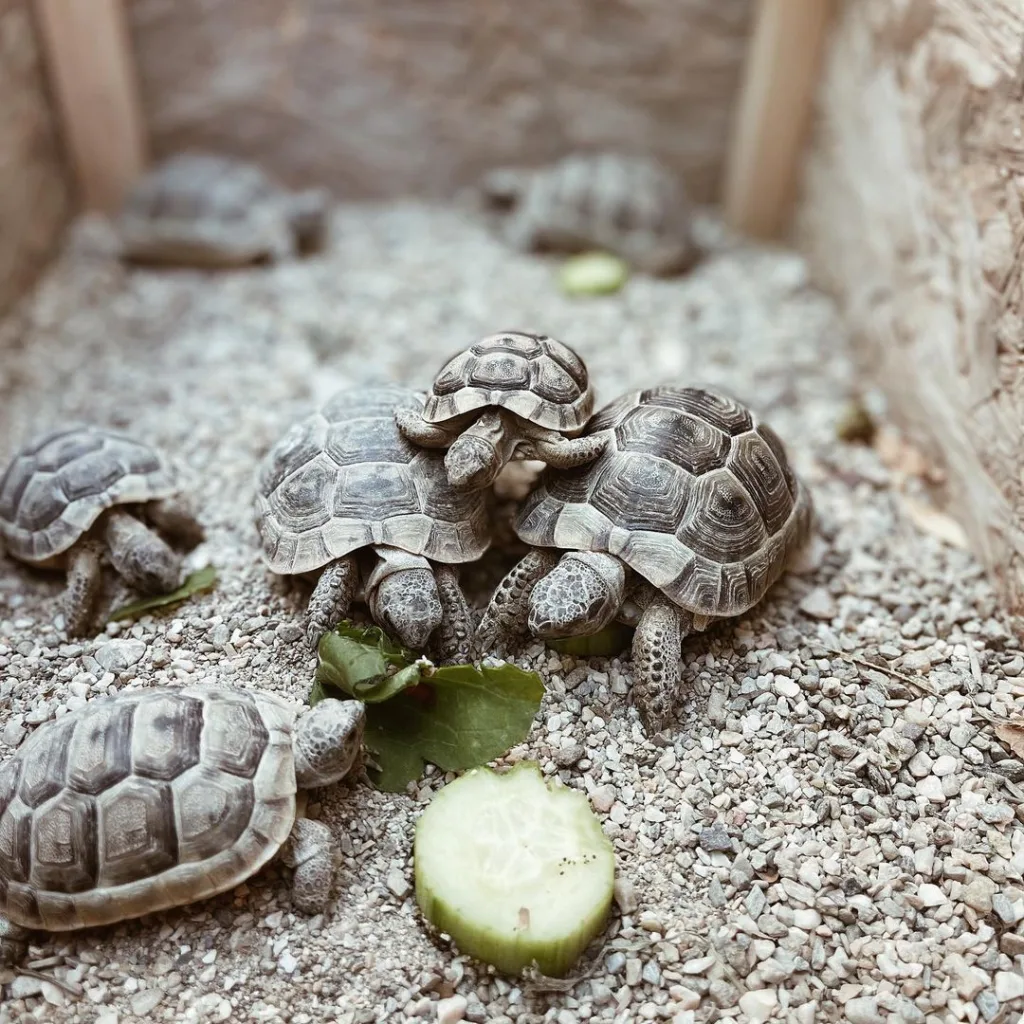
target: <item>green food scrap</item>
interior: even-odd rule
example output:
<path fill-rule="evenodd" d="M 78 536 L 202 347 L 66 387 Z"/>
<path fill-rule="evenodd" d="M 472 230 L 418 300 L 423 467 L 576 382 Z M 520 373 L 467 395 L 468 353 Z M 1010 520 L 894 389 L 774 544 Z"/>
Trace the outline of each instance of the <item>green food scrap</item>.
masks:
<path fill-rule="evenodd" d="M 548 646 L 561 653 L 584 657 L 612 657 L 628 649 L 632 642 L 634 629 L 621 623 L 613 623 L 595 634 L 547 641 Z"/>
<path fill-rule="evenodd" d="M 568 295 L 598 295 L 614 293 L 623 287 L 629 276 L 628 266 L 620 259 L 610 253 L 600 252 L 589 252 L 572 257 L 563 263 L 559 272 L 559 280 L 562 290 Z"/>
<path fill-rule="evenodd" d="M 111 612 L 109 621 L 133 618 L 152 610 L 181 602 L 197 594 L 211 590 L 215 587 L 217 580 L 216 569 L 212 566 L 207 566 L 190 574 L 181 586 L 166 594 L 152 596 L 123 605 Z"/>
<path fill-rule="evenodd" d="M 545 690 L 539 676 L 510 664 L 495 667 L 466 665 L 435 667 L 432 663 L 392 644 L 381 632 L 362 631 L 346 622 L 322 639 L 319 648 L 320 663 L 310 698 L 311 705 L 326 697 L 355 697 L 367 703 L 366 747 L 373 752 L 378 768 L 370 769 L 374 783 L 385 792 L 402 792 L 410 781 L 420 778 L 425 760 L 448 772 L 481 766 L 526 738 Z"/>

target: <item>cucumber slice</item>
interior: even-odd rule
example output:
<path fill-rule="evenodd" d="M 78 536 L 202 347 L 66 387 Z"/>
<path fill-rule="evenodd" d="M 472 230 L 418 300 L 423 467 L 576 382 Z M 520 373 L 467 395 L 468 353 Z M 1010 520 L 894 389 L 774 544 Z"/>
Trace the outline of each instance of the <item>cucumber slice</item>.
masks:
<path fill-rule="evenodd" d="M 416 898 L 427 921 L 453 938 L 461 951 L 514 975 L 535 961 L 540 971 L 551 977 L 562 977 L 604 925 L 612 901 L 615 866 L 613 849 L 585 795 L 556 781 L 546 783 L 536 764 L 524 761 L 502 775 L 486 768 L 473 769 L 445 787 L 432 800 L 417 822 L 414 844 Z"/>

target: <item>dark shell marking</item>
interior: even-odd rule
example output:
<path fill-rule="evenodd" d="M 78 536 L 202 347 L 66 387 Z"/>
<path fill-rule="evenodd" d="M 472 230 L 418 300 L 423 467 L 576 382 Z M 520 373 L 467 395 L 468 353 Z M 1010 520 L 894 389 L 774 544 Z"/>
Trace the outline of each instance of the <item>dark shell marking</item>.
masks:
<path fill-rule="evenodd" d="M 291 738 L 294 713 L 276 698 L 217 688 L 143 691 L 94 700 L 83 708 L 37 730 L 0 770 L 0 911 L 22 926 L 56 931 L 105 924 L 211 896 L 241 882 L 270 859 L 288 836 L 294 819 L 295 783 Z"/>
<path fill-rule="evenodd" d="M 447 564 L 471 561 L 484 553 L 490 541 L 485 492 L 458 493 L 449 486 L 444 466 L 444 452 L 416 447 L 402 436 L 393 420 L 396 408 L 422 409 L 421 399 L 412 391 L 394 386 L 345 390 L 332 397 L 321 410 L 292 427 L 264 458 L 259 474 L 256 502 L 256 524 L 262 540 L 264 558 L 273 573 L 294 574 L 315 570 L 360 548 L 382 543 Z"/>
<path fill-rule="evenodd" d="M 118 504 L 140 503 L 171 495 L 175 489 L 170 471 L 157 451 L 130 437 L 97 427 L 76 425 L 51 432 L 31 442 L 15 455 L 0 481 L 0 533 L 11 555 L 27 562 L 42 562 L 66 551 L 89 529 L 104 510 Z"/>
<path fill-rule="evenodd" d="M 611 442 L 603 454 L 590 465 L 567 471 L 547 471 L 521 511 L 515 527 L 520 538 L 533 546 L 608 552 L 616 556 L 664 592 L 675 603 L 695 613 L 712 616 L 738 615 L 758 602 L 783 571 L 787 557 L 808 535 L 812 512 L 810 494 L 794 475 L 779 437 L 737 401 L 701 389 L 664 387 L 624 394 L 592 417 L 584 433 L 611 431 Z"/>
<path fill-rule="evenodd" d="M 580 431 L 593 408 L 593 395 L 586 368 L 579 356 L 565 344 L 547 336 L 510 331 L 487 336 L 450 359 L 436 376 L 422 414 L 427 422 L 438 423 L 490 406 L 502 408 L 544 428 L 565 432 Z"/>

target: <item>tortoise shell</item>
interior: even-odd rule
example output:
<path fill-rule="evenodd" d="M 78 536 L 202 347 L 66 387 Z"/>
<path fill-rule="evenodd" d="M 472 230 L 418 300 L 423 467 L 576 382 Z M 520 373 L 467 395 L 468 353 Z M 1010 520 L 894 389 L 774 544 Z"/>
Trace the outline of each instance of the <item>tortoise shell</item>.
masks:
<path fill-rule="evenodd" d="M 616 253 L 636 268 L 660 275 L 687 270 L 699 256 L 692 232 L 692 206 L 681 180 L 663 164 L 653 159 L 612 152 L 571 154 L 550 166 L 530 172 L 493 171 L 484 181 L 485 196 L 494 181 L 491 216 L 508 242 L 528 250 L 573 253 L 596 248 Z M 510 181 L 511 199 L 504 194 L 504 181 Z M 518 176 L 523 182 L 518 188 L 513 183 Z"/>
<path fill-rule="evenodd" d="M 80 539 L 106 509 L 119 504 L 142 503 L 171 495 L 176 489 L 169 468 L 160 454 L 151 447 L 125 435 L 94 426 L 79 425 L 58 429 L 30 442 L 16 454 L 0 480 L 0 535 L 11 555 L 29 563 L 43 564 L 54 560 Z"/>
<path fill-rule="evenodd" d="M 445 564 L 476 560 L 491 543 L 485 492 L 458 493 L 448 485 L 443 452 L 415 447 L 400 434 L 393 416 L 399 407 L 422 411 L 422 397 L 397 385 L 342 390 L 330 398 L 319 411 L 293 426 L 266 455 L 259 470 L 255 508 L 264 559 L 273 573 L 296 574 L 315 570 L 358 549 L 375 544 L 389 545 Z"/>
<path fill-rule="evenodd" d="M 295 710 L 277 697 L 237 689 L 193 687 L 129 692 L 98 699 L 37 729 L 0 770 L 0 911 L 20 926 L 57 931 L 106 924 L 212 896 L 235 886 L 261 868 L 276 853 L 289 834 L 294 821 L 296 784 L 291 741 Z"/>
<path fill-rule="evenodd" d="M 269 203 L 275 203 L 287 193 L 255 164 L 216 154 L 186 152 L 172 156 L 143 177 L 128 195 L 123 212 L 126 217 L 144 220 L 193 221 L 203 220 L 241 221 L 250 216 L 253 210 Z"/>
<path fill-rule="evenodd" d="M 719 617 L 737 615 L 756 604 L 782 572 L 789 555 L 808 537 L 812 515 L 810 493 L 794 474 L 779 436 L 743 405 L 726 396 L 697 388 L 662 387 L 625 394 L 599 411 L 587 425 L 586 434 L 606 431 L 611 435 L 604 453 L 588 466 L 562 472 L 547 471 L 517 517 L 517 535 L 530 545 L 605 552 L 616 556 L 681 606 L 697 614 Z"/>
<path fill-rule="evenodd" d="M 491 406 L 503 408 L 541 427 L 566 433 L 579 433 L 592 412 L 594 398 L 586 367 L 578 355 L 567 345 L 551 337 L 516 331 L 507 331 L 488 336 L 451 358 L 437 375 L 424 405 L 423 416 L 427 422 L 438 423 Z"/>

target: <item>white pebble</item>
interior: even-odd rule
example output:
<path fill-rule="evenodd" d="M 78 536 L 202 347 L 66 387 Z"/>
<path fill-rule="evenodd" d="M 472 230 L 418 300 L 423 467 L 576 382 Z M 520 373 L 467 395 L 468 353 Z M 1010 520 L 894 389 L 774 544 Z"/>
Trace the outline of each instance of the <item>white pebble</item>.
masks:
<path fill-rule="evenodd" d="M 940 778 L 953 774 L 957 769 L 958 762 L 956 758 L 950 755 L 941 755 L 935 761 L 932 767 L 932 774 Z"/>
<path fill-rule="evenodd" d="M 996 997 L 1000 1002 L 1008 1002 L 1015 999 L 1024 998 L 1024 973 L 1002 971 L 996 973 L 994 979 L 994 989 Z"/>
<path fill-rule="evenodd" d="M 928 907 L 938 906 L 947 902 L 947 898 L 942 889 L 936 885 L 929 883 L 925 883 L 918 888 L 917 895 L 923 906 Z"/>
<path fill-rule="evenodd" d="M 463 1019 L 468 1006 L 468 1001 L 463 995 L 455 995 L 448 998 L 439 1000 L 436 1011 L 438 1024 L 456 1024 Z"/>
<path fill-rule="evenodd" d="M 774 989 L 760 989 L 746 992 L 739 999 L 739 1006 L 741 1010 L 752 1024 L 757 1024 L 768 1019 L 778 1004 L 778 997 Z"/>

